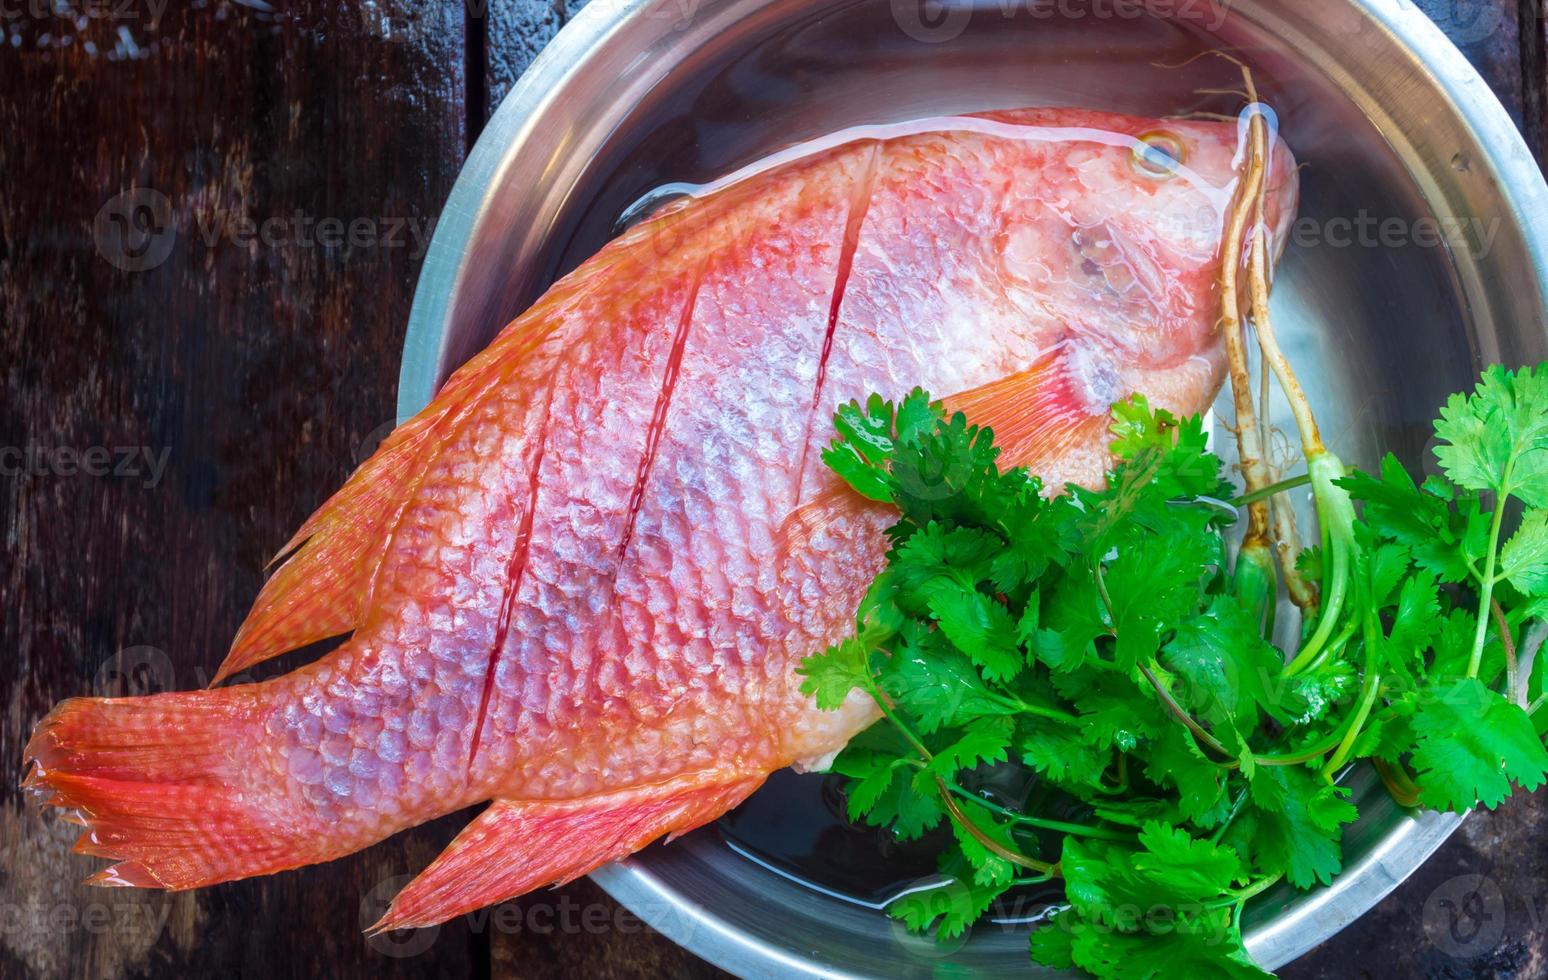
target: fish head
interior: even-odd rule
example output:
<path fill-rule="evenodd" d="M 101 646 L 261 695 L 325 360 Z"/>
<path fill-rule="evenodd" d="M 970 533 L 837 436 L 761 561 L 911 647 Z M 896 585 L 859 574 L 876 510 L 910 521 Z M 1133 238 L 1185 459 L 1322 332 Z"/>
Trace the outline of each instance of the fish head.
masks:
<path fill-rule="evenodd" d="M 1223 348 L 1219 325 L 1222 244 L 1246 157 L 1247 122 L 1143 118 L 1078 110 L 1038 110 L 993 117 L 1033 131 L 1013 170 L 996 247 L 1001 281 L 1011 301 L 1032 318 L 1046 318 L 1083 356 L 1111 398 L 1138 389 L 1175 411 L 1196 412 L 1208 407 L 1223 378 Z M 1298 199 L 1296 168 L 1288 148 L 1274 134 L 1264 216 L 1274 256 L 1282 248 Z"/>

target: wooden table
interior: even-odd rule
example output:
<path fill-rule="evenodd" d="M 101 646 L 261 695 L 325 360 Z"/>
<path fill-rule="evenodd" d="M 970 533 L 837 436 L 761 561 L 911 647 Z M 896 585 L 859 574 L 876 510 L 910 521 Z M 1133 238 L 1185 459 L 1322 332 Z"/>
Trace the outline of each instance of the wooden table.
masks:
<path fill-rule="evenodd" d="M 425 866 L 469 816 L 457 814 L 330 865 L 183 895 L 83 888 L 85 861 L 68 854 L 76 829 L 23 803 L 16 761 L 32 723 L 65 695 L 203 686 L 255 594 L 272 550 L 363 458 L 393 419 L 399 350 L 427 235 L 487 114 L 571 12 L 562 0 L 331 3 L 272 10 L 264 0 L 170 4 L 165 0 L 7 0 L 0 5 L 0 431 L 4 556 L 0 563 L 0 778 L 0 977 L 243 975 L 284 978 L 375 974 L 555 977 L 710 976 L 718 972 L 647 931 L 587 882 L 536 895 L 488 918 L 459 920 L 401 946 L 366 943 L 359 931 L 403 877 Z M 1522 798 L 1474 819 L 1413 879 L 1343 935 L 1286 971 L 1286 976 L 1539 975 L 1548 969 L 1548 805 Z M 1495 87 L 1542 159 L 1545 145 L 1542 0 L 1425 0 Z M 174 228 L 127 249 L 98 247 L 120 221 Z"/>

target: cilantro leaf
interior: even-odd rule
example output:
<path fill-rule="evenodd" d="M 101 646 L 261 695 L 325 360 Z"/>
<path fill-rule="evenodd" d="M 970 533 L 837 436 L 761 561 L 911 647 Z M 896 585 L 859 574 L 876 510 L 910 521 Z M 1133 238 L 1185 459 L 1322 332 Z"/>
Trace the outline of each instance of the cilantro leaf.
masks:
<path fill-rule="evenodd" d="M 938 939 L 954 939 L 964 934 L 988 909 L 1005 888 L 1003 884 L 984 884 L 977 882 L 975 872 L 970 863 L 960 855 L 949 855 L 942 862 L 942 881 L 934 887 L 910 890 L 887 906 L 888 914 L 903 921 L 912 931 L 923 932 L 934 927 Z"/>
<path fill-rule="evenodd" d="M 960 737 L 945 747 L 937 750 L 928 766 L 930 772 L 944 779 L 951 779 L 960 770 L 974 769 L 983 763 L 1004 761 L 1011 741 L 1013 725 L 1008 719 L 991 718 L 978 721 L 961 733 Z"/>
<path fill-rule="evenodd" d="M 942 643 L 921 637 L 895 653 L 881 675 L 881 686 L 917 721 L 920 734 L 931 734 L 943 727 L 957 727 L 977 718 L 1015 714 L 1018 709 L 1014 703 L 990 690 L 972 663 L 962 654 Z"/>
<path fill-rule="evenodd" d="M 1358 816 L 1354 806 L 1347 802 L 1348 790 L 1325 783 L 1313 772 L 1303 767 L 1263 766 L 1250 779 L 1249 804 L 1255 825 L 1244 843 L 1259 871 L 1268 875 L 1283 873 L 1291 883 L 1302 888 L 1328 883 L 1342 868 L 1341 827 Z"/>
<path fill-rule="evenodd" d="M 1198 717 L 1216 724 L 1229 724 L 1244 732 L 1257 728 L 1260 705 L 1277 717 L 1283 717 L 1279 704 L 1268 693 L 1268 681 L 1278 675 L 1283 665 L 1282 654 L 1261 637 L 1258 624 L 1233 596 L 1214 596 L 1205 612 L 1182 622 L 1162 651 L 1161 662 L 1185 681 L 1178 699 Z"/>
<path fill-rule="evenodd" d="M 1548 779 L 1548 756 L 1526 712 L 1474 678 L 1465 678 L 1427 692 L 1410 722 L 1418 740 L 1412 756 L 1423 803 L 1437 809 L 1464 812 L 1481 803 L 1492 810 L 1510 794 L 1513 782 L 1531 791 Z"/>
<path fill-rule="evenodd" d="M 1495 365 L 1485 370 L 1472 395 L 1452 394 L 1434 426 L 1440 443 L 1435 453 L 1450 479 L 1460 486 L 1479 491 L 1491 491 L 1502 497 L 1513 494 L 1535 508 L 1548 505 L 1548 369 L 1526 367 L 1515 373 Z"/>
<path fill-rule="evenodd" d="M 1516 531 L 1501 548 L 1499 574 L 1524 595 L 1533 596 L 1548 595 L 1548 509 L 1534 509 L 1526 512 Z"/>
<path fill-rule="evenodd" d="M 860 638 L 855 636 L 831 647 L 826 651 L 807 657 L 795 670 L 803 679 L 799 687 L 801 693 L 814 698 L 819 708 L 826 710 L 836 710 L 842 706 L 854 689 L 867 683 L 868 675 L 866 648 Z"/>
<path fill-rule="evenodd" d="M 1407 548 L 1418 565 L 1431 571 L 1447 582 L 1463 582 L 1469 574 L 1462 546 L 1461 530 L 1452 509 L 1451 496 L 1437 493 L 1445 484 L 1428 482 L 1422 490 L 1394 455 L 1387 453 L 1380 462 L 1380 479 L 1356 470 L 1338 482 L 1364 505 L 1362 521 L 1379 534 Z"/>
<path fill-rule="evenodd" d="M 1006 681 L 1018 674 L 1025 664 L 1025 658 L 1017 645 L 1018 625 L 1004 605 L 983 593 L 951 583 L 940 582 L 928 603 L 943 634 L 959 649 L 984 671 L 985 676 L 992 681 Z"/>

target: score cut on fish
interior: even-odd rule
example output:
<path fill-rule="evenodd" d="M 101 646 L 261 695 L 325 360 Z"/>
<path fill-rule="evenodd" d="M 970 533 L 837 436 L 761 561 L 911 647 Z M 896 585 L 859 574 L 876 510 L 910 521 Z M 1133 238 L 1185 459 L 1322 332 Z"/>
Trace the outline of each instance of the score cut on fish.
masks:
<path fill-rule="evenodd" d="M 1217 283 L 1222 230 L 1237 178 L 1238 125 L 1049 108 L 932 120 L 822 148 L 726 184 L 634 227 L 558 283 L 449 380 L 432 404 L 397 430 L 297 532 L 234 641 L 220 680 L 322 638 L 351 634 L 339 648 L 300 670 L 259 682 L 138 698 L 65 700 L 41 721 L 25 750 L 30 787 L 86 824 L 76 850 L 116 860 L 93 883 L 183 889 L 329 860 L 480 800 L 491 804 L 393 903 L 376 930 L 427 925 L 585 872 L 724 814 L 782 766 L 818 764 L 874 719 L 874 703 L 859 693 L 839 712 L 823 712 L 798 691 L 801 659 L 852 634 L 856 605 L 884 560 L 889 512 L 844 489 L 819 461 L 836 405 L 871 393 L 923 386 L 995 433 L 1004 465 L 1027 465 L 1053 485 L 1101 482 L 1109 404 L 1135 391 L 1181 416 L 1206 410 L 1224 378 Z M 1298 184 L 1289 150 L 1274 146 L 1266 221 L 1279 237 L 1293 218 Z"/>

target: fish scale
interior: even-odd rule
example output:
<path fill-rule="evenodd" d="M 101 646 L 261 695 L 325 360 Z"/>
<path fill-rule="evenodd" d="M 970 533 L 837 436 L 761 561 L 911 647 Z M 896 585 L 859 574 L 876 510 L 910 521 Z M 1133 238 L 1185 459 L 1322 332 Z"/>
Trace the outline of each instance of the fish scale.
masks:
<path fill-rule="evenodd" d="M 186 888 L 328 859 L 480 800 L 492 804 L 393 904 L 380 928 L 430 923 L 574 875 L 723 814 L 778 768 L 827 758 L 875 717 L 875 705 L 858 693 L 838 712 L 820 712 L 798 689 L 800 659 L 851 634 L 856 603 L 883 563 L 888 510 L 850 494 L 820 462 L 835 406 L 848 399 L 924 385 L 994 430 L 1006 464 L 1031 464 L 1054 484 L 1101 479 L 1108 403 L 1133 389 L 1182 414 L 1205 409 L 1220 385 L 1222 366 L 1213 310 L 1218 262 L 1198 215 L 1222 215 L 1233 177 L 1236 127 L 1066 110 L 1029 110 L 947 120 L 824 150 L 679 204 L 632 229 L 555 286 L 451 379 L 424 413 L 402 426 L 298 534 L 228 654 L 222 678 L 297 646 L 352 629 L 348 642 L 315 663 L 269 681 L 139 699 L 71 699 L 42 721 L 27 749 L 33 785 L 86 816 L 85 851 L 118 859 L 105 882 Z M 1171 180 L 1134 166 L 1136 139 L 1164 125 L 1189 152 Z M 1279 147 L 1271 219 L 1280 228 L 1294 213 L 1294 165 Z"/>

